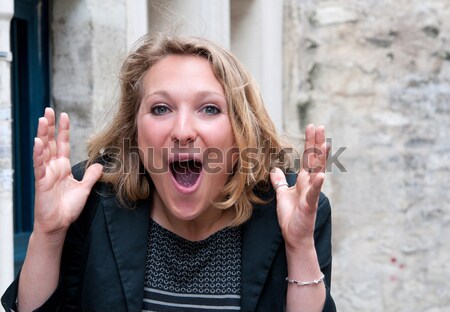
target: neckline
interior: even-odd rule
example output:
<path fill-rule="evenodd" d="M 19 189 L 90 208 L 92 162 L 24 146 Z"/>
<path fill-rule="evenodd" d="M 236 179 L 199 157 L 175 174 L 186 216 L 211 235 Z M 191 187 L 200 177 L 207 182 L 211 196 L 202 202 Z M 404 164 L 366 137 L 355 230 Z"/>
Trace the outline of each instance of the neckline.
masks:
<path fill-rule="evenodd" d="M 201 240 L 190 240 L 180 236 L 177 234 L 167 229 L 154 220 L 155 219 L 150 218 L 151 226 L 149 227 L 149 231 L 152 226 L 167 234 L 170 237 L 180 242 L 181 242 L 189 244 L 195 244 L 197 245 L 206 244 L 211 241 L 216 239 L 219 236 L 223 235 L 224 233 L 232 231 L 237 230 L 238 227 L 235 227 L 227 226 L 213 233 L 209 236 Z"/>

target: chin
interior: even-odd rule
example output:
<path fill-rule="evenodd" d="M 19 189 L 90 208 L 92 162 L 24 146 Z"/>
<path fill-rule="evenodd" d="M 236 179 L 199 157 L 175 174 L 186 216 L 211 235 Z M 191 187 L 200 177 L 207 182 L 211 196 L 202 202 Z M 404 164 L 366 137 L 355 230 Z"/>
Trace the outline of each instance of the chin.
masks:
<path fill-rule="evenodd" d="M 179 210 L 181 209 L 176 209 L 176 211 L 171 211 L 170 213 L 177 219 L 181 221 L 193 221 L 197 219 L 201 214 L 199 211 L 192 211 L 187 209 Z"/>

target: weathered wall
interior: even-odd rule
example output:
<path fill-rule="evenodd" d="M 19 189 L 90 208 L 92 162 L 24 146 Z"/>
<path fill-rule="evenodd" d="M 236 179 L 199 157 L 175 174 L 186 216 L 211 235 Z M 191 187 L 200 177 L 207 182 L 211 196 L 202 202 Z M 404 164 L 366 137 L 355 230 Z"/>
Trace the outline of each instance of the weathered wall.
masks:
<path fill-rule="evenodd" d="M 127 48 L 127 9 L 125 0 L 59 0 L 53 2 L 52 17 L 52 100 L 57 113 L 64 111 L 68 113 L 71 119 L 71 153 L 72 164 L 86 158 L 86 139 L 98 130 L 98 122 L 103 120 L 102 115 L 109 113 L 104 110 L 111 107 L 111 102 L 115 100 L 117 75 L 120 60 L 125 55 Z"/>
<path fill-rule="evenodd" d="M 335 165 L 328 174 L 326 190 L 332 201 L 334 226 L 334 264 L 332 291 L 340 311 L 418 311 L 437 312 L 450 311 L 450 241 L 450 138 L 450 2 L 446 0 L 424 1 L 407 1 L 352 0 L 318 1 L 285 0 L 284 59 L 284 109 L 286 130 L 290 136 L 303 130 L 306 123 L 323 123 L 327 129 L 327 136 L 333 139 L 333 153 L 341 147 L 347 148 L 338 159 L 349 172 L 341 172 Z"/>

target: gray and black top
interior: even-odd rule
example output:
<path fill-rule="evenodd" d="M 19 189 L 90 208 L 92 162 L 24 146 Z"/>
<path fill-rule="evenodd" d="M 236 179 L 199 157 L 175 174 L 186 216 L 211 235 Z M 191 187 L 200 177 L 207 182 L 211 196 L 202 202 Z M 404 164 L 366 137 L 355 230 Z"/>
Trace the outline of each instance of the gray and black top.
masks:
<path fill-rule="evenodd" d="M 241 273 L 241 232 L 240 227 L 227 227 L 215 233 L 206 239 L 199 241 L 190 241 L 180 237 L 162 227 L 152 219 L 149 228 L 143 306 L 142 311 L 200 311 L 204 312 L 211 311 L 240 311 Z"/>

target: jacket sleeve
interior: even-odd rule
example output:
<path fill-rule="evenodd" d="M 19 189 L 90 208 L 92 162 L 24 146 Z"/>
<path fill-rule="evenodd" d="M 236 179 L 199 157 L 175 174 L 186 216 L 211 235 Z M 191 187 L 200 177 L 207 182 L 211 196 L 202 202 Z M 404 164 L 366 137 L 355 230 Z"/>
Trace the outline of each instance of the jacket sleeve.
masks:
<path fill-rule="evenodd" d="M 89 232 L 93 218 L 97 209 L 99 199 L 98 190 L 98 184 L 96 184 L 88 198 L 85 206 L 78 219 L 69 227 L 64 244 L 61 261 L 60 278 L 61 294 L 61 306 L 63 311 L 77 311 L 81 310 L 80 304 L 80 291 L 83 281 L 85 263 L 89 246 Z M 75 166 L 72 170 L 74 176 L 77 180 L 81 180 L 84 174 L 85 164 L 84 162 Z"/>
<path fill-rule="evenodd" d="M 18 284 L 20 272 L 12 283 L 8 288 L 2 297 L 1 301 L 4 309 L 9 312 L 12 311 L 17 311 L 17 307 L 16 302 L 18 294 Z M 61 300 L 61 288 L 59 285 L 56 290 L 42 306 L 34 310 L 36 312 L 55 311 L 59 311 Z"/>
<path fill-rule="evenodd" d="M 323 312 L 335 312 L 336 310 L 335 304 L 330 292 L 331 288 L 332 255 L 331 234 L 332 229 L 331 216 L 331 209 L 329 201 L 325 195 L 321 194 L 319 201 L 314 236 L 315 242 L 315 246 L 321 270 L 325 276 L 326 297 Z"/>
<path fill-rule="evenodd" d="M 60 280 L 56 289 L 46 302 L 40 307 L 34 310 L 35 312 L 52 311 L 69 311 L 78 309 L 76 302 L 81 279 L 82 279 L 83 252 L 86 247 L 86 238 L 95 209 L 98 196 L 94 190 L 89 197 L 86 205 L 77 221 L 72 224 L 69 229 L 64 244 L 60 272 Z M 3 295 L 1 300 L 3 308 L 7 311 L 17 311 L 17 307 L 16 302 L 18 294 L 18 288 L 20 271 L 16 278 Z M 72 172 L 75 179 L 81 180 L 84 174 L 85 163 L 80 163 L 72 168 Z"/>

